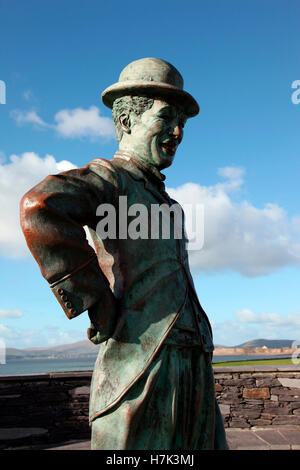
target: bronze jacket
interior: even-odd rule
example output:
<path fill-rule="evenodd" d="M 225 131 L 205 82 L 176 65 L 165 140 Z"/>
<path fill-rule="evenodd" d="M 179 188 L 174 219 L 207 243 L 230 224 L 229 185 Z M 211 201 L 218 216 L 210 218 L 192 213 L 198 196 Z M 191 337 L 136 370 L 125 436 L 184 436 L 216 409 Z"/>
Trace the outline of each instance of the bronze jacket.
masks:
<path fill-rule="evenodd" d="M 90 403 L 90 417 L 91 421 L 116 405 L 147 368 L 169 333 L 182 311 L 187 295 L 191 295 L 198 309 L 200 320 L 200 334 L 204 351 L 212 352 L 213 348 L 210 324 L 198 300 L 189 268 L 185 239 L 152 239 L 134 239 L 124 236 L 120 238 L 102 240 L 97 234 L 96 229 L 100 219 L 96 211 L 100 204 L 108 203 L 116 206 L 119 221 L 119 196 L 127 196 L 127 205 L 144 204 L 151 211 L 151 204 L 166 204 L 168 197 L 131 158 L 116 154 L 112 161 L 96 158 L 82 168 L 69 171 L 47 177 L 24 196 L 21 202 L 21 224 L 28 246 L 39 265 L 43 276 L 48 281 L 53 292 L 66 314 L 71 319 L 87 310 L 99 300 L 104 289 L 112 289 L 119 302 L 119 308 L 115 331 L 108 340 L 101 344 L 92 379 Z M 88 244 L 83 226 L 88 226 L 97 252 Z M 127 225 L 134 218 L 128 216 Z"/>

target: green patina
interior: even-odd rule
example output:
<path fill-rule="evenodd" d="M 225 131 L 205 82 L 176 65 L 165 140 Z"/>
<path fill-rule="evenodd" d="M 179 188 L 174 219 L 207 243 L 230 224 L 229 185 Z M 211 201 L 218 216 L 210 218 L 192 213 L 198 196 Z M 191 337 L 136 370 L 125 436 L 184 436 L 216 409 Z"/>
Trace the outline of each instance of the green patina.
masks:
<path fill-rule="evenodd" d="M 101 239 L 97 233 L 97 207 L 104 203 L 114 204 L 118 213 L 118 197 L 127 196 L 129 204 L 142 204 L 149 210 L 152 204 L 164 204 L 170 207 L 174 202 L 165 191 L 164 176 L 159 172 L 173 163 L 177 147 L 181 143 L 185 121 L 199 113 L 199 107 L 194 98 L 183 89 L 183 80 L 179 72 L 170 64 L 159 59 L 147 58 L 129 64 L 120 75 L 119 81 L 105 90 L 102 95 L 103 103 L 112 108 L 120 149 L 111 160 L 95 159 L 83 168 L 48 177 L 24 196 L 21 206 L 21 224 L 28 244 L 54 294 L 68 317 L 73 318 L 87 310 L 92 322 L 87 334 L 93 342 L 101 344 L 92 379 L 90 402 L 90 420 L 92 427 L 92 449 L 227 449 L 224 427 L 214 392 L 214 380 L 211 359 L 213 350 L 212 333 L 208 319 L 198 300 L 190 271 L 185 239 L 176 239 L 173 235 L 168 239 Z M 84 229 L 87 224 L 94 241 L 96 252 L 87 244 Z"/>

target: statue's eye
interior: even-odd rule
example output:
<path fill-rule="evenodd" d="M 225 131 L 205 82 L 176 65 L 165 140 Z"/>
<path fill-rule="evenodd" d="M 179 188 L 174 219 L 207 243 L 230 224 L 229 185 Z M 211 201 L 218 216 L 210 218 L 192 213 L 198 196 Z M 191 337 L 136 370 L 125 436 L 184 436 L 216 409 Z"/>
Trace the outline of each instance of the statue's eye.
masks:
<path fill-rule="evenodd" d="M 164 120 L 168 122 L 172 119 L 171 118 L 170 114 L 166 113 L 164 113 L 159 116 Z"/>

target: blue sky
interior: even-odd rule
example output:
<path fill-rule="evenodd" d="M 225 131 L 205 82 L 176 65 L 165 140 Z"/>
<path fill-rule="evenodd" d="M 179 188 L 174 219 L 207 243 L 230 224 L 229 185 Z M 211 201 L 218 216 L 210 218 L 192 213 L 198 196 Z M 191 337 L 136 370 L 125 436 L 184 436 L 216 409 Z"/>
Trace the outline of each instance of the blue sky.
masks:
<path fill-rule="evenodd" d="M 1 266 L 0 335 L 10 347 L 27 347 L 59 344 L 84 339 L 88 321 L 86 313 L 71 321 L 66 318 L 26 248 L 18 224 L 18 202 L 23 194 L 47 174 L 76 166 L 80 167 L 95 157 L 111 158 L 117 147 L 112 128 L 110 111 L 101 103 L 100 94 L 108 86 L 117 81 L 120 72 L 129 62 L 144 57 L 158 57 L 169 61 L 179 69 L 184 77 L 185 87 L 200 103 L 200 115 L 187 122 L 184 138 L 172 167 L 165 171 L 167 186 L 180 201 L 189 199 L 205 205 L 205 244 L 200 253 L 191 253 L 191 263 L 199 298 L 213 325 L 215 342 L 231 346 L 256 337 L 300 339 L 300 302 L 299 298 L 300 234 L 299 182 L 300 166 L 299 136 L 300 104 L 292 103 L 292 83 L 300 78 L 299 21 L 300 3 L 292 0 L 189 1 L 184 4 L 178 1 L 126 2 L 73 1 L 0 0 L 0 79 L 6 83 L 6 104 L 0 104 L 0 260 Z"/>

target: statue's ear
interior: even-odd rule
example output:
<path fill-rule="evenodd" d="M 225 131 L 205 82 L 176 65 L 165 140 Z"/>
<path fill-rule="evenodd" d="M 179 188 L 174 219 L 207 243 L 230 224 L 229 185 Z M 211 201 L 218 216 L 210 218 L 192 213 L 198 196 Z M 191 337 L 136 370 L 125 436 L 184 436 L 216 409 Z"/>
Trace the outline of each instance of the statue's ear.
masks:
<path fill-rule="evenodd" d="M 122 113 L 119 117 L 119 122 L 121 127 L 123 131 L 124 132 L 130 134 L 131 132 L 131 123 L 130 119 L 129 114 L 125 113 Z"/>

